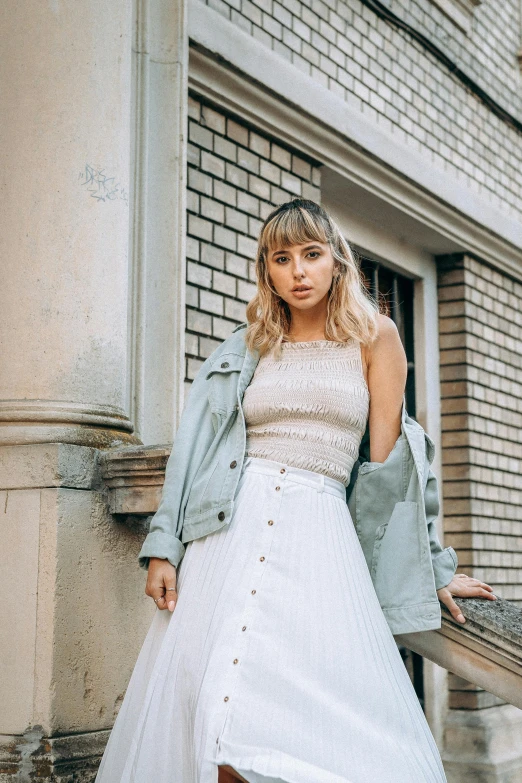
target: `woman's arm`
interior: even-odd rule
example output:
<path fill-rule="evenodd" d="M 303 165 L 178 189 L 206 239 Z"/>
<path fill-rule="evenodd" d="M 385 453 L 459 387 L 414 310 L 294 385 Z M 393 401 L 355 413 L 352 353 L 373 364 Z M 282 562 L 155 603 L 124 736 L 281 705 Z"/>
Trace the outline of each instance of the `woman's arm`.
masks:
<path fill-rule="evenodd" d="M 370 348 L 363 351 L 367 372 L 367 382 L 370 393 L 369 420 L 370 438 L 370 461 L 385 462 L 401 432 L 401 413 L 407 374 L 407 359 L 398 331 L 393 321 L 383 314 L 379 314 L 379 335 Z M 491 600 L 497 600 L 490 585 L 463 573 L 455 574 L 449 584 L 437 590 L 437 597 L 449 610 L 453 618 L 462 624 L 466 620 L 452 596 L 463 597 L 479 597 Z"/>
<path fill-rule="evenodd" d="M 379 335 L 370 347 L 364 352 L 367 368 L 367 382 L 370 394 L 369 417 L 370 443 L 370 461 L 375 462 L 384 462 L 390 453 L 401 432 L 401 413 L 407 374 L 407 358 L 396 325 L 388 316 L 379 313 Z"/>

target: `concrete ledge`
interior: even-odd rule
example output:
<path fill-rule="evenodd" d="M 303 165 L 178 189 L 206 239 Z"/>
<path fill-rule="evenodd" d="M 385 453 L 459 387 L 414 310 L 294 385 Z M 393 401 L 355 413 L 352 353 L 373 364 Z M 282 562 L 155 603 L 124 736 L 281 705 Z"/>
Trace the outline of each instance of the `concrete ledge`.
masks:
<path fill-rule="evenodd" d="M 110 733 L 109 729 L 92 732 L 66 735 L 58 737 L 45 737 L 40 726 L 35 726 L 19 736 L 0 736 L 0 783 L 12 783 L 12 781 L 55 780 L 59 783 L 91 783 L 94 779 Z"/>
<path fill-rule="evenodd" d="M 172 445 L 157 445 L 125 448 L 106 452 L 101 455 L 100 460 L 101 477 L 109 491 L 109 512 L 116 515 L 131 515 L 145 518 L 155 513 L 159 505 L 165 474 L 165 469 Z"/>
<path fill-rule="evenodd" d="M 471 598 L 455 598 L 456 603 L 461 607 L 467 621 L 464 626 L 454 621 L 446 607 L 442 605 L 442 626 L 439 630 L 394 636 L 396 641 L 470 682 L 501 698 L 512 705 L 522 709 L 522 610 L 511 602 L 499 598 L 495 601 Z"/>

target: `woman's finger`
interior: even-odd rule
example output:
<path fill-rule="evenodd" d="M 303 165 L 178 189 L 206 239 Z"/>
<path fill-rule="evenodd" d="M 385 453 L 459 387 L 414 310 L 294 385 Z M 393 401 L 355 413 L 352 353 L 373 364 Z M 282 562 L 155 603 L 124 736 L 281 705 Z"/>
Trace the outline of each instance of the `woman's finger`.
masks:
<path fill-rule="evenodd" d="M 490 600 L 497 600 L 497 596 L 495 595 L 491 592 L 486 589 L 482 588 L 481 587 L 479 595 Z"/>
<path fill-rule="evenodd" d="M 167 605 L 165 595 L 165 591 L 163 587 L 158 587 L 153 589 L 152 596 L 155 602 L 157 607 L 162 610 L 166 609 Z"/>
<path fill-rule="evenodd" d="M 461 624 L 465 623 L 465 619 L 460 608 L 458 606 L 453 599 L 450 592 L 446 590 L 446 593 L 440 599 L 445 605 L 449 610 L 453 618 L 457 620 Z"/>
<path fill-rule="evenodd" d="M 172 576 L 174 577 L 169 576 L 165 578 L 165 596 L 166 606 L 168 606 L 169 611 L 173 612 L 175 608 L 177 601 L 178 596 L 176 586 L 176 575 Z"/>

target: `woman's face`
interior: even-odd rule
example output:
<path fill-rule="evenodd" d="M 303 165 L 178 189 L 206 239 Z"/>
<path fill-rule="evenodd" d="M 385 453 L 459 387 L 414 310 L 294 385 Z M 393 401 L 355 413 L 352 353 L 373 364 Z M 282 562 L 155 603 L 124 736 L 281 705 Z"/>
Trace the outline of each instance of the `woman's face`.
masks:
<path fill-rule="evenodd" d="M 267 269 L 273 286 L 281 298 L 292 308 L 303 311 L 312 309 L 322 302 L 326 303 L 326 298 L 333 279 L 334 261 L 329 243 L 321 243 L 315 240 L 311 240 L 304 243 L 285 248 L 271 248 L 267 256 Z M 295 290 L 296 286 L 307 290 L 301 292 Z"/>

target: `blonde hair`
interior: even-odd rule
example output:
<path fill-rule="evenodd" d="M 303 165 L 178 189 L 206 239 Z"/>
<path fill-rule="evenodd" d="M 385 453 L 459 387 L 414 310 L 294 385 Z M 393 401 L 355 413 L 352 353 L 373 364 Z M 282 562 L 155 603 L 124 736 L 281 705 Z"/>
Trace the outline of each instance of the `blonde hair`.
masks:
<path fill-rule="evenodd" d="M 276 356 L 280 355 L 282 341 L 289 336 L 291 317 L 288 305 L 277 293 L 270 282 L 267 261 L 269 250 L 276 247 L 281 249 L 312 240 L 329 244 L 334 260 L 334 274 L 329 292 L 325 333 L 326 339 L 343 342 L 353 338 L 364 344 L 369 344 L 377 337 L 379 304 L 364 286 L 358 258 L 334 221 L 326 211 L 314 201 L 299 198 L 295 198 L 280 205 L 268 215 L 260 230 L 256 259 L 257 292 L 249 302 L 246 309 L 248 325 L 245 335 L 245 341 L 249 350 L 258 349 L 261 356 L 273 348 Z"/>

